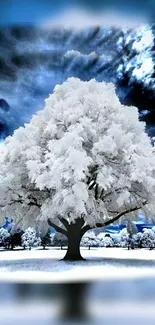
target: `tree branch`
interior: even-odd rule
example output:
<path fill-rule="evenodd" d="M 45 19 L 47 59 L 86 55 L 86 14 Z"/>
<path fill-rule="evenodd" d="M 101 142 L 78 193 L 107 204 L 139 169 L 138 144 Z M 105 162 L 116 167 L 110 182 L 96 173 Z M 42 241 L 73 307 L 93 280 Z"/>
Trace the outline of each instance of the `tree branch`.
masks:
<path fill-rule="evenodd" d="M 85 222 L 83 218 L 82 216 L 82 218 L 78 218 L 76 221 L 78 227 L 82 228 Z"/>
<path fill-rule="evenodd" d="M 94 187 L 95 183 L 94 179 L 93 181 L 92 179 L 92 183 L 90 182 L 91 185 L 88 186 L 88 190 L 90 190 Z"/>
<path fill-rule="evenodd" d="M 29 202 L 28 205 L 31 206 L 38 206 L 36 207 L 41 208 L 41 204 L 40 204 L 36 202 L 37 203 L 33 202 Z"/>
<path fill-rule="evenodd" d="M 81 230 L 81 239 L 83 235 L 89 230 L 96 228 L 100 228 L 105 227 L 113 223 L 119 219 L 120 217 L 129 213 L 132 212 L 139 210 L 141 207 L 142 206 L 137 206 L 133 208 L 131 208 L 125 211 L 120 213 L 115 217 L 114 218 L 109 220 L 104 223 L 97 223 L 95 227 L 92 227 L 88 225 L 84 226 Z M 142 203 L 142 205 L 146 205 L 147 203 L 147 201 L 146 201 Z"/>
<path fill-rule="evenodd" d="M 23 200 L 19 199 L 20 200 L 15 200 L 9 203 L 6 204 L 9 206 L 10 206 L 16 203 L 22 204 L 25 202 Z M 36 207 L 41 208 L 41 206 L 38 202 L 37 204 L 37 199 L 36 202 L 29 201 L 31 202 L 27 203 L 27 205 L 32 206 L 38 206 Z M 4 207 L 5 205 L 4 206 L 0 206 L 0 207 Z"/>
<path fill-rule="evenodd" d="M 63 225 L 65 226 L 66 230 L 68 230 L 69 225 L 68 221 L 64 218 L 62 217 L 58 217 L 58 218 Z"/>
<path fill-rule="evenodd" d="M 118 220 L 118 219 L 124 215 L 128 214 L 128 213 L 136 211 L 140 209 L 141 207 L 142 206 L 137 206 L 133 208 L 131 208 L 123 212 L 119 213 L 116 217 L 111 220 L 109 220 L 102 225 L 102 227 L 108 226 L 109 224 L 113 223 Z M 142 203 L 142 205 L 146 205 L 147 203 L 147 201 L 146 201 Z"/>
<path fill-rule="evenodd" d="M 91 226 L 88 225 L 84 226 L 81 230 L 80 235 L 81 239 L 83 235 L 89 230 L 93 229 Z"/>
<path fill-rule="evenodd" d="M 53 227 L 56 231 L 61 233 L 64 234 L 67 238 L 67 231 L 53 223 L 50 218 L 48 218 L 48 222 L 49 226 Z"/>

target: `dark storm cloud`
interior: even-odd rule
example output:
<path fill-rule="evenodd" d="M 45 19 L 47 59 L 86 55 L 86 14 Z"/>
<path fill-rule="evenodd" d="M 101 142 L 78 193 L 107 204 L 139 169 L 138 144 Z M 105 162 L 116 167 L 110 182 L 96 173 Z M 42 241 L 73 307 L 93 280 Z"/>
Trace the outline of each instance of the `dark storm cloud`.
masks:
<path fill-rule="evenodd" d="M 5 100 L 9 105 L 7 110 L 0 106 L 0 131 L 1 137 L 11 134 L 18 127 L 29 121 L 34 113 L 38 110 L 44 108 L 44 100 L 52 91 L 57 83 L 61 83 L 69 77 L 77 77 L 83 80 L 90 80 L 92 77 L 99 81 L 110 81 L 115 83 L 120 100 L 126 104 L 132 104 L 137 106 L 142 110 L 141 119 L 145 115 L 146 120 L 150 125 L 150 119 L 152 115 L 143 114 L 143 110 L 152 109 L 154 105 L 155 99 L 152 95 L 152 90 L 148 88 L 148 78 L 151 78 L 151 83 L 154 88 L 154 68 L 150 75 L 146 75 L 135 85 L 136 80 L 132 78 L 131 71 L 135 71 L 135 67 L 139 68 L 138 54 L 136 54 L 132 47 L 136 37 L 139 43 L 139 35 L 138 37 L 129 30 L 124 33 L 120 28 L 115 28 L 95 27 L 76 30 L 65 28 L 55 28 L 49 29 L 27 25 L 25 26 L 13 26 L 1 27 L 0 32 L 0 100 Z M 154 54 L 154 50 L 150 48 L 147 53 L 149 59 Z M 133 35 L 130 42 L 126 42 L 129 35 Z M 155 129 L 151 130 L 151 135 L 155 134 Z M 131 65 L 130 69 L 125 68 L 127 64 Z M 152 26 L 152 31 L 154 30 L 154 26 Z"/>
<path fill-rule="evenodd" d="M 4 127 L 4 135 L 11 134 L 13 130 L 24 123 L 29 121 L 31 117 L 38 109 L 43 108 L 44 99 L 50 94 L 57 83 L 61 83 L 69 77 L 73 76 L 86 80 L 93 78 L 99 80 L 116 81 L 116 69 L 120 61 L 116 43 L 121 34 L 120 30 L 95 27 L 77 31 L 62 28 L 49 30 L 47 31 L 42 28 L 37 28 L 28 26 L 18 27 L 9 27 L 1 28 L 0 33 L 0 97 L 6 100 L 11 108 L 7 112 L 0 108 L 0 122 Z"/>

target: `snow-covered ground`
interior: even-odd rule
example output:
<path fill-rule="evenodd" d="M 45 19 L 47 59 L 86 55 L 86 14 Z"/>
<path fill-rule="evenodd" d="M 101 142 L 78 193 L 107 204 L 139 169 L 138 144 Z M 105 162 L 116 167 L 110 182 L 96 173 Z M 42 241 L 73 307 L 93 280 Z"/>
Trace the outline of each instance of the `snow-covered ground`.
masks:
<path fill-rule="evenodd" d="M 73 282 L 78 280 L 83 281 L 109 279 L 121 279 L 146 277 L 151 276 L 155 276 L 155 251 L 146 249 L 129 250 L 121 248 L 93 248 L 89 250 L 85 248 L 81 248 L 82 256 L 86 259 L 85 261 L 73 262 L 63 261 L 62 259 L 66 252 L 66 249 L 61 250 L 58 248 L 52 248 L 45 250 L 40 249 L 24 250 L 4 251 L 0 251 L 0 280 L 30 282 L 30 281 L 39 282 L 58 283 L 71 281 Z"/>

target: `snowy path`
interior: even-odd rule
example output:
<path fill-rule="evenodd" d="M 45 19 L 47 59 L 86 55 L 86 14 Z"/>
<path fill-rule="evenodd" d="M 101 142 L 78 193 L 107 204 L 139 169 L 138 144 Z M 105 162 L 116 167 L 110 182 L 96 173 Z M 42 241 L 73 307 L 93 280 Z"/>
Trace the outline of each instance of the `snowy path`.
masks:
<path fill-rule="evenodd" d="M 34 249 L 30 251 L 26 250 L 6 251 L 0 251 L 0 280 L 15 281 L 20 282 L 18 281 L 30 282 L 28 281 L 41 282 L 39 281 L 56 283 L 65 281 L 67 282 L 79 280 L 83 281 L 107 279 L 131 278 L 155 276 L 155 250 L 149 251 L 148 249 L 130 250 L 118 248 L 101 248 L 88 250 L 86 249 L 81 249 L 82 256 L 86 258 L 86 261 L 74 262 L 67 262 L 61 260 L 65 254 L 65 250 L 51 248 L 47 250 L 42 250 Z"/>

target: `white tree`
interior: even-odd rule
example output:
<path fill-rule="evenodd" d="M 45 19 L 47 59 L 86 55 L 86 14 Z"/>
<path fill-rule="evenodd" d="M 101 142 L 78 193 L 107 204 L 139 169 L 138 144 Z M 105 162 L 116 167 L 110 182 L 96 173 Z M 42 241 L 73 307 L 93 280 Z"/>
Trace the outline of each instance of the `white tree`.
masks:
<path fill-rule="evenodd" d="M 131 237 L 137 233 L 138 232 L 137 227 L 131 220 L 127 220 L 126 228 L 129 235 Z"/>
<path fill-rule="evenodd" d="M 45 108 L 33 117 L 30 123 L 20 128 L 14 132 L 13 136 L 6 139 L 5 145 L 0 147 L 0 207 L 8 216 L 13 215 L 16 220 L 22 218 L 21 224 L 24 228 L 31 224 L 33 228 L 46 222 L 57 230 L 68 237 L 68 248 L 65 259 L 81 259 L 80 250 L 80 241 L 85 232 L 95 227 L 106 227 L 111 223 L 115 222 L 128 213 L 130 217 L 138 210 L 144 208 L 154 212 L 155 174 L 155 154 L 149 138 L 145 132 L 145 124 L 138 121 L 138 110 L 134 107 L 128 107 L 121 104 L 116 94 L 114 85 L 92 80 L 85 82 L 75 78 L 70 78 L 61 85 L 56 86 L 53 93 L 45 102 Z"/>
<path fill-rule="evenodd" d="M 155 226 L 154 227 L 153 225 L 152 230 L 155 234 Z"/>
<path fill-rule="evenodd" d="M 121 245 L 121 238 L 119 233 L 114 234 L 116 233 L 113 234 L 111 235 L 113 242 L 114 247 L 120 247 Z"/>
<path fill-rule="evenodd" d="M 135 233 L 137 234 L 133 234 L 133 238 L 132 236 L 134 247 L 138 248 L 142 248 L 142 239 L 143 233 L 139 232 Z"/>
<path fill-rule="evenodd" d="M 41 245 L 41 241 L 40 236 L 39 238 L 36 234 L 36 232 L 33 228 L 29 227 L 29 229 L 28 227 L 22 236 L 22 246 L 25 247 L 29 247 L 30 250 L 31 248 L 32 247 L 36 247 Z"/>
<path fill-rule="evenodd" d="M 104 247 L 113 247 L 114 245 L 113 239 L 111 237 L 107 236 L 105 236 L 104 239 L 103 243 L 104 241 Z"/>
<path fill-rule="evenodd" d="M 129 233 L 128 233 L 126 228 L 123 228 L 118 235 L 120 239 L 120 246 L 123 247 L 127 247 L 128 246 L 129 238 Z"/>
<path fill-rule="evenodd" d="M 87 231 L 89 232 L 85 233 L 83 237 L 81 242 L 81 246 L 84 246 L 89 247 L 90 250 L 90 247 L 96 247 L 100 246 L 99 243 L 98 236 L 95 235 L 94 231 Z"/>
<path fill-rule="evenodd" d="M 154 231 L 151 230 L 153 229 L 149 229 L 145 228 L 143 231 L 141 240 L 142 242 L 142 246 L 148 248 L 152 249 L 155 248 L 155 235 Z"/>
<path fill-rule="evenodd" d="M 5 246 L 5 245 L 9 239 L 10 235 L 8 231 L 2 227 L 1 229 L 0 227 L 0 244 Z"/>

